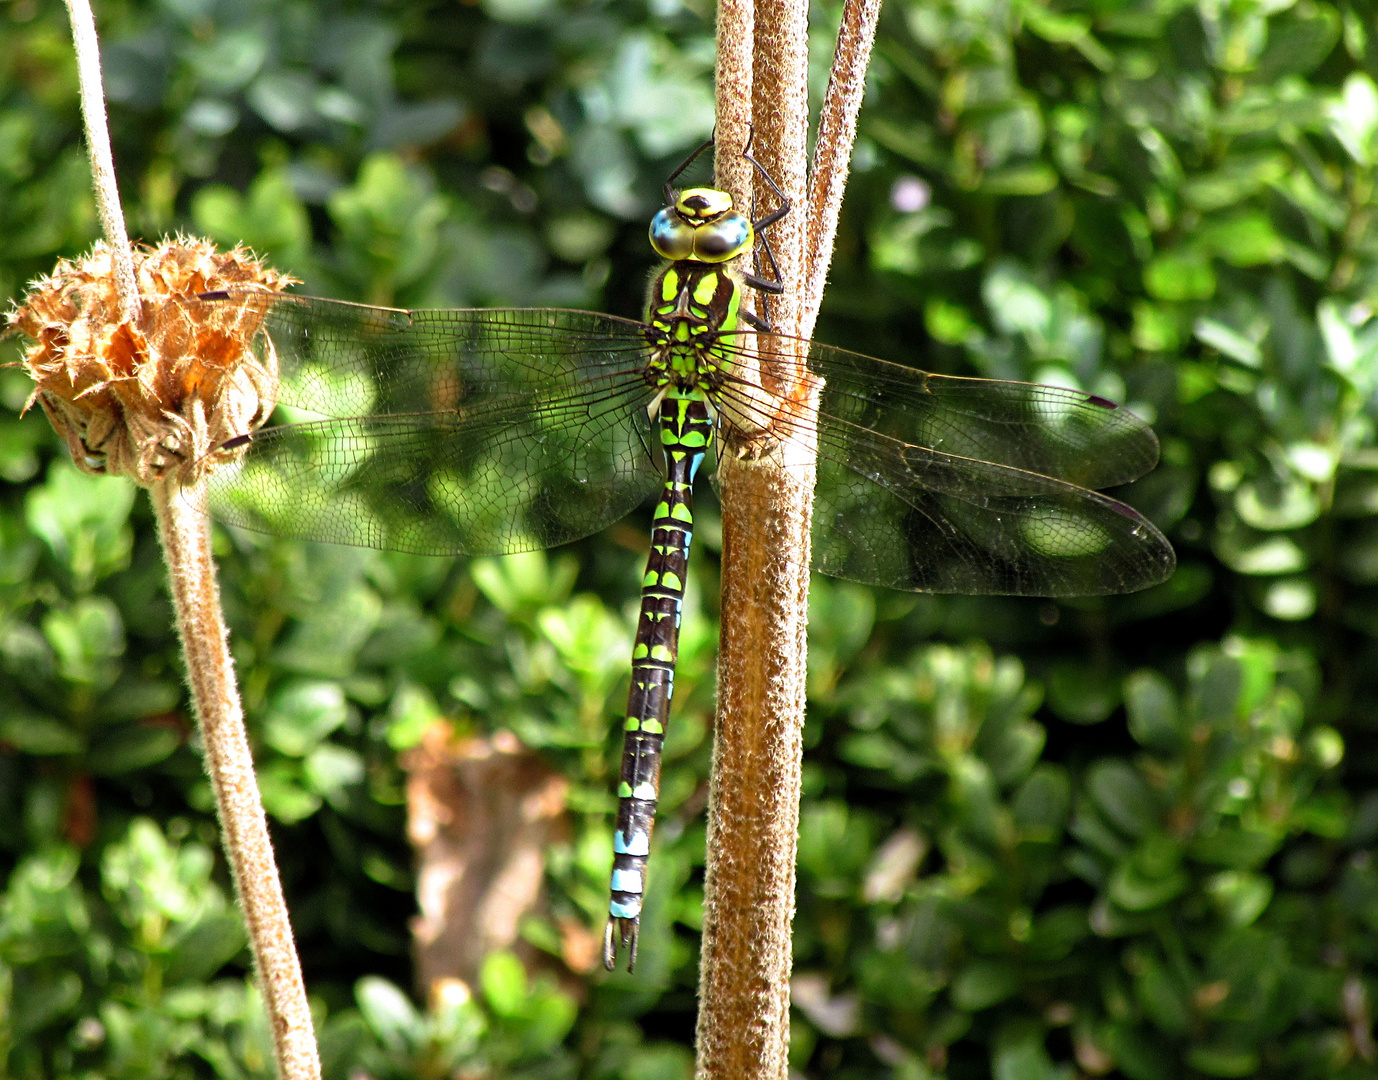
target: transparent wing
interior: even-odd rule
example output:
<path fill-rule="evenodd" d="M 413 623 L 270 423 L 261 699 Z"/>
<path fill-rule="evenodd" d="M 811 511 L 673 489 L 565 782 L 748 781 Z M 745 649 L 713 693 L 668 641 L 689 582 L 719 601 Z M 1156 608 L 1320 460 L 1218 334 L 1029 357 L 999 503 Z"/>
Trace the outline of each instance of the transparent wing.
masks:
<path fill-rule="evenodd" d="M 662 476 L 646 408 L 654 392 L 642 376 L 647 341 L 640 324 L 592 313 L 551 309 L 399 311 L 307 298 L 252 295 L 206 300 L 202 317 L 252 320 L 280 366 L 279 416 L 292 422 L 255 433 L 242 460 L 212 478 L 213 508 L 225 521 L 281 535 L 435 554 L 507 552 L 560 544 L 595 531 L 631 510 L 653 490 Z M 755 451 L 787 432 L 789 409 L 759 386 L 788 386 L 804 375 L 821 380 L 814 566 L 834 576 L 911 590 L 1081 596 L 1142 588 L 1168 577 L 1176 560 L 1162 535 L 1134 510 L 1089 489 L 1131 481 L 1156 463 L 1158 442 L 1145 422 L 1102 398 L 1063 388 L 932 375 L 820 344 L 794 343 L 805 362 L 781 352 L 754 353 L 755 335 L 742 334 L 743 349 L 717 391 L 729 452 Z"/>
<path fill-rule="evenodd" d="M 210 484 L 212 510 L 227 523 L 277 535 L 430 554 L 495 554 L 557 545 L 589 534 L 627 514 L 654 490 L 661 475 L 646 407 L 653 393 L 641 376 L 645 345 L 636 324 L 586 312 L 547 310 L 456 310 L 405 312 L 309 298 L 250 295 L 201 300 L 222 320 L 229 305 L 241 305 L 236 317 L 260 320 L 259 348 L 274 352 L 280 373 L 277 418 L 291 421 L 254 432 L 241 459 L 214 472 Z"/>
<path fill-rule="evenodd" d="M 818 468 L 813 527 L 813 565 L 831 576 L 914 591 L 1062 596 L 1127 592 L 1154 584 L 1171 575 L 1176 558 L 1163 535 L 1134 509 L 1087 488 L 1128 482 L 1154 467 L 1158 444 L 1149 426 L 1126 409 L 1080 391 L 1030 384 L 937 376 L 815 343 L 801 343 L 806 363 L 783 353 L 763 352 L 759 363 L 768 385 L 789 385 L 806 373 L 822 380 L 818 421 Z M 724 413 L 737 428 L 737 446 L 761 445 L 785 433 L 791 415 L 736 376 L 723 384 Z"/>
<path fill-rule="evenodd" d="M 1005 465 L 1092 489 L 1130 482 L 1152 469 L 1158 460 L 1158 441 L 1150 426 L 1132 412 L 1096 395 L 1058 386 L 936 375 L 814 342 L 802 343 L 808 371 L 824 379 L 822 412 L 838 421 L 906 443 L 952 455 Z M 799 380 L 801 363 L 795 356 L 772 350 L 761 353 L 765 372 L 786 386 Z"/>

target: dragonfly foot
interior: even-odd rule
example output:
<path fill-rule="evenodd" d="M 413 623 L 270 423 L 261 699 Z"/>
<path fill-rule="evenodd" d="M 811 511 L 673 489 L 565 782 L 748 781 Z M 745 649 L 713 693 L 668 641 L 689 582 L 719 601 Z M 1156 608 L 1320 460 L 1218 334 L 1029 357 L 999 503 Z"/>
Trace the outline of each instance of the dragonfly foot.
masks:
<path fill-rule="evenodd" d="M 610 917 L 605 929 L 603 957 L 606 970 L 612 971 L 616 969 L 617 952 L 619 947 L 630 947 L 627 968 L 628 973 L 632 972 L 636 961 L 639 924 L 639 918 L 628 918 Z"/>

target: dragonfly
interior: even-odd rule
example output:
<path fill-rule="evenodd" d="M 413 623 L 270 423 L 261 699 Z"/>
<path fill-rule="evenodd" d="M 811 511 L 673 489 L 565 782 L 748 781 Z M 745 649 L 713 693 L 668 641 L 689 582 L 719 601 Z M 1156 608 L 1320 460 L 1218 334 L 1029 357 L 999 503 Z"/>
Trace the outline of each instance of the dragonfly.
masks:
<path fill-rule="evenodd" d="M 1147 422 L 1103 397 L 1064 387 L 936 375 L 822 344 L 772 335 L 767 317 L 744 309 L 747 288 L 765 298 L 784 289 L 765 231 L 791 208 L 763 168 L 745 152 L 780 200 L 776 209 L 753 221 L 724 190 L 672 186 L 710 142 L 673 172 L 649 231 L 662 265 L 650 282 L 644 321 L 564 308 L 401 310 L 278 293 L 209 293 L 192 302 L 199 318 L 256 319 L 256 348 L 271 354 L 279 372 L 277 423 L 227 441 L 213 452 L 222 461 L 209 480 L 211 510 L 225 523 L 278 536 L 424 554 L 486 556 L 551 547 L 592 535 L 658 494 L 631 665 L 603 959 L 613 971 L 621 948 L 634 969 L 692 534 L 694 480 L 708 454 L 759 454 L 788 436 L 806 435 L 817 448 L 812 544 L 813 567 L 827 575 L 901 590 L 1061 597 L 1126 593 L 1164 581 L 1174 570 L 1175 554 L 1162 533 L 1137 511 L 1096 490 L 1130 482 L 1155 467 L 1159 445 Z M 817 389 L 817 416 L 807 416 L 769 390 L 808 381 Z M 729 262 L 763 254 L 773 279 L 733 269 Z"/>

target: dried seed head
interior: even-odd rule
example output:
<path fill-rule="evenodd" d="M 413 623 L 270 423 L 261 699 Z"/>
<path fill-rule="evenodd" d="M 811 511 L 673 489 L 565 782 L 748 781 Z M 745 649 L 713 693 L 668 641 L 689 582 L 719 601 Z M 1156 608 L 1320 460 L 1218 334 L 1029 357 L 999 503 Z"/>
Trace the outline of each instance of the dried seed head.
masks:
<path fill-rule="evenodd" d="M 126 475 L 147 487 L 175 472 L 183 483 L 193 483 L 218 462 L 208 451 L 261 425 L 275 406 L 278 368 L 270 340 L 259 332 L 266 305 L 250 300 L 283 289 L 294 280 L 263 265 L 242 248 L 219 254 L 208 241 L 180 237 L 134 253 L 142 312 L 133 323 L 121 318 L 110 249 L 101 242 L 84 259 L 60 262 L 53 274 L 33 284 L 24 304 L 9 315 L 8 327 L 34 340 L 22 362 L 37 385 L 28 405 L 39 402 L 80 468 L 90 473 Z M 232 289 L 245 303 L 197 301 L 197 294 Z"/>

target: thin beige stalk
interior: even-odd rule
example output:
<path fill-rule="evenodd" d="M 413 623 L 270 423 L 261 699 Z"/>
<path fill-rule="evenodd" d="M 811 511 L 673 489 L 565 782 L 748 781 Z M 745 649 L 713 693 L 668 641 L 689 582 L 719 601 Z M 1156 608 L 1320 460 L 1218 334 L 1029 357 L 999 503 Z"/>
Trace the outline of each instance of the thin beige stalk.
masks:
<path fill-rule="evenodd" d="M 799 333 L 803 338 L 812 336 L 829 270 L 857 126 L 857 119 L 865 93 L 865 82 L 882 0 L 846 0 L 828 86 L 820 115 L 808 201 L 808 224 L 806 258 L 807 275 L 803 280 L 803 309 Z"/>
<path fill-rule="evenodd" d="M 741 148 L 746 145 L 751 131 L 752 69 L 752 43 L 754 36 L 754 15 L 753 0 L 720 0 L 717 22 L 717 57 L 715 71 L 716 98 L 715 151 L 715 183 L 720 189 L 730 192 L 739 200 L 746 200 L 752 189 L 752 168 L 741 155 Z"/>
<path fill-rule="evenodd" d="M 807 189 L 808 93 L 808 0 L 756 0 L 753 76 L 753 120 L 759 147 L 755 156 L 792 200 L 794 210 L 769 230 L 786 291 L 770 304 L 772 325 L 779 334 L 798 336 L 804 295 L 800 284 L 806 279 L 805 246 L 809 209 L 804 200 Z M 756 196 L 758 206 L 771 197 L 763 179 L 756 176 Z"/>
<path fill-rule="evenodd" d="M 278 1071 L 283 1080 L 317 1080 L 321 1076 L 313 1025 L 257 785 L 220 607 L 203 486 L 183 488 L 179 469 L 170 469 L 149 485 L 168 572 L 179 634 L 228 858 L 247 926 L 273 1038 Z M 138 279 L 118 192 L 106 118 L 95 23 L 87 0 L 67 0 L 79 75 L 80 92 L 97 205 L 109 248 L 120 319 L 127 328 L 144 326 Z M 102 418 L 59 415 L 55 423 L 77 422 L 76 443 L 93 455 L 119 420 L 119 409 Z M 196 412 L 196 424 L 183 424 L 187 432 L 208 430 L 205 412 Z M 176 402 L 162 406 L 169 421 L 176 419 Z"/>
<path fill-rule="evenodd" d="M 791 430 L 766 459 L 743 462 L 725 444 L 719 452 L 723 518 L 722 612 L 718 703 L 710 795 L 708 853 L 697 1044 L 697 1075 L 705 1080 L 783 1079 L 788 1075 L 789 983 L 804 701 L 810 512 L 813 480 L 812 449 Z M 765 304 L 773 327 L 788 335 L 798 327 L 799 298 L 791 283 L 799 281 L 803 254 L 807 118 L 807 4 L 794 0 L 767 0 L 754 7 L 723 4 L 719 12 L 719 161 L 738 165 L 718 181 L 740 198 L 747 179 L 753 183 L 755 216 L 772 207 L 774 197 L 758 178 L 742 176 L 739 148 L 745 143 L 743 88 L 750 91 L 753 153 L 793 202 L 795 210 L 771 229 L 770 237 L 787 293 Z M 735 73 L 748 46 L 754 54 L 749 87 L 720 77 L 725 66 Z M 809 397 L 809 387 L 771 386 L 787 395 Z M 764 363 L 762 377 L 769 382 L 773 374 Z M 773 350 L 788 346 L 774 338 Z"/>
<path fill-rule="evenodd" d="M 71 25 L 79 79 L 79 88 L 97 209 L 107 241 L 113 252 L 116 284 L 122 320 L 133 323 L 138 317 L 141 306 L 130 245 L 119 197 L 108 130 L 97 34 L 92 10 L 87 0 L 66 0 Z"/>
<path fill-rule="evenodd" d="M 806 636 L 814 443 L 808 423 L 783 426 L 768 456 L 748 462 L 734 455 L 730 444 L 719 448 L 723 517 L 722 618 L 714 758 L 711 782 L 696 1074 L 702 1080 L 785 1080 L 789 1071 L 789 986 L 806 681 Z M 753 183 L 757 216 L 772 205 L 767 186 L 748 173 L 738 151 L 754 128 L 753 153 L 792 200 L 795 208 L 769 233 L 787 292 L 768 302 L 770 321 L 779 333 L 807 336 L 814 326 L 841 200 L 879 0 L 849 0 L 819 139 L 817 176 L 806 203 L 807 2 L 797 0 L 723 0 L 718 10 L 718 184 L 740 199 Z M 771 384 L 795 419 L 814 415 L 821 385 L 807 377 L 794 385 Z M 770 350 L 785 354 L 792 343 L 777 337 Z M 771 382 L 770 364 L 763 364 L 762 377 Z"/>
<path fill-rule="evenodd" d="M 273 1037 L 279 1073 L 283 1080 L 315 1080 L 321 1076 L 312 1020 L 255 775 L 224 624 L 211 549 L 211 535 L 203 485 L 184 489 L 174 476 L 150 488 L 158 524 L 196 714 L 232 874 L 246 922 Z"/>

